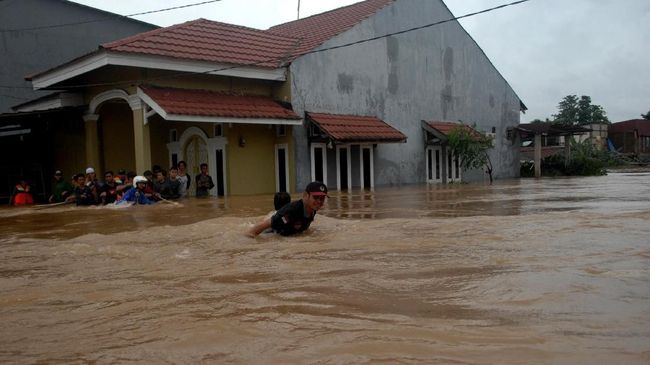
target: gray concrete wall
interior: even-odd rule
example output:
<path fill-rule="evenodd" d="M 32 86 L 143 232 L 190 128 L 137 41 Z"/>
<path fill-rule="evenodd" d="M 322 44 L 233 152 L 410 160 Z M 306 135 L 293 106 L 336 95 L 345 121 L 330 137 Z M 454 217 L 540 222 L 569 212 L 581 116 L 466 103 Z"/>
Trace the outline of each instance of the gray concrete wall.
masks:
<path fill-rule="evenodd" d="M 45 95 L 52 92 L 36 92 L 31 89 L 31 83 L 24 80 L 24 76 L 43 71 L 95 50 L 99 44 L 123 38 L 138 33 L 154 29 L 156 26 L 142 22 L 117 16 L 107 12 L 62 0 L 5 0 L 0 2 L 0 113 L 12 112 L 10 107 Z M 61 27 L 13 31 L 13 29 L 33 28 L 51 25 L 86 22 L 92 22 Z"/>
<path fill-rule="evenodd" d="M 460 120 L 468 124 L 476 124 L 477 130 L 489 132 L 496 127 L 495 147 L 491 153 L 496 178 L 516 177 L 519 172 L 518 146 L 506 139 L 506 128 L 519 125 L 520 103 L 518 97 L 474 41 L 456 21 L 339 49 L 306 55 L 294 61 L 290 68 L 293 79 L 292 92 L 294 110 L 300 115 L 304 111 L 377 116 L 407 135 L 408 144 L 379 144 L 375 150 L 375 186 L 425 182 L 425 151 L 420 120 Z M 452 15 L 443 3 L 435 0 L 398 0 L 348 31 L 326 42 L 321 48 L 335 46 L 449 19 Z M 298 127 L 295 134 L 298 187 L 304 186 L 310 177 L 310 164 L 306 129 Z M 464 179 L 471 181 L 483 180 L 482 172 L 464 172 Z M 330 177 L 330 184 L 336 181 L 336 175 Z"/>

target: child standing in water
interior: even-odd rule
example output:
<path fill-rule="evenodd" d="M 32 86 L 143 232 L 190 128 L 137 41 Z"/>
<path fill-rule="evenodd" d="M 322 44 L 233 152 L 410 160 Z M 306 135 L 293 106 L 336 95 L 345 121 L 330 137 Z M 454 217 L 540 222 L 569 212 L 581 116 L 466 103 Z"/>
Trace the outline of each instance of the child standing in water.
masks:
<path fill-rule="evenodd" d="M 13 189 L 13 191 L 10 200 L 10 205 L 17 206 L 31 205 L 35 203 L 31 192 L 31 188 L 26 179 L 21 177 L 18 182 Z"/>

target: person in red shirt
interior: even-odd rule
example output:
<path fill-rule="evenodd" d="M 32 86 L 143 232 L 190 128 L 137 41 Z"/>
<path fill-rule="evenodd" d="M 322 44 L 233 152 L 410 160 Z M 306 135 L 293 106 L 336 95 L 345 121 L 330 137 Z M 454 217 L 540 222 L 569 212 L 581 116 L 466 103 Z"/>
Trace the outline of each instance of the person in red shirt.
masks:
<path fill-rule="evenodd" d="M 10 205 L 16 206 L 33 205 L 34 201 L 31 191 L 31 187 L 30 186 L 25 179 L 21 177 L 19 180 L 18 184 L 15 185 L 10 200 Z"/>

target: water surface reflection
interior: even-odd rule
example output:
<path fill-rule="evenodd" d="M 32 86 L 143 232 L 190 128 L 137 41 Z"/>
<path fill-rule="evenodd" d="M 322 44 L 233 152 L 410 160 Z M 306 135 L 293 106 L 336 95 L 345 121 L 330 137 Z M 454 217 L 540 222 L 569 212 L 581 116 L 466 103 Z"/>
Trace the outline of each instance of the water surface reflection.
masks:
<path fill-rule="evenodd" d="M 60 207 L 44 209 L 0 209 L 0 253 L 4 259 L 0 272 L 0 363 L 240 363 L 244 364 L 333 363 L 341 364 L 384 363 L 453 363 L 476 364 L 513 363 L 560 364 L 591 363 L 647 364 L 650 360 L 650 174 L 615 174 L 590 178 L 501 181 L 494 185 L 409 186 L 378 189 L 374 192 L 333 193 L 309 234 L 288 238 L 266 233 L 253 240 L 240 234 L 272 207 L 271 195 L 186 201 L 180 206 L 165 205 L 122 209 Z"/>

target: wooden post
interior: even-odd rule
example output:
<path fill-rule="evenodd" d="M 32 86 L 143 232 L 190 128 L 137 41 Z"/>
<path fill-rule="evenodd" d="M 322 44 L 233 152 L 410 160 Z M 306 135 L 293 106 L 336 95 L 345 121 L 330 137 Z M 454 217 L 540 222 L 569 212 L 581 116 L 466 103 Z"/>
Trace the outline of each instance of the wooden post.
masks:
<path fill-rule="evenodd" d="M 565 138 L 564 155 L 565 160 L 564 162 L 566 168 L 569 165 L 571 157 L 571 147 L 572 135 L 566 135 Z"/>
<path fill-rule="evenodd" d="M 534 159 L 535 173 L 535 177 L 537 178 L 541 177 L 541 166 L 542 144 L 542 137 L 541 133 L 536 133 L 534 137 Z"/>

